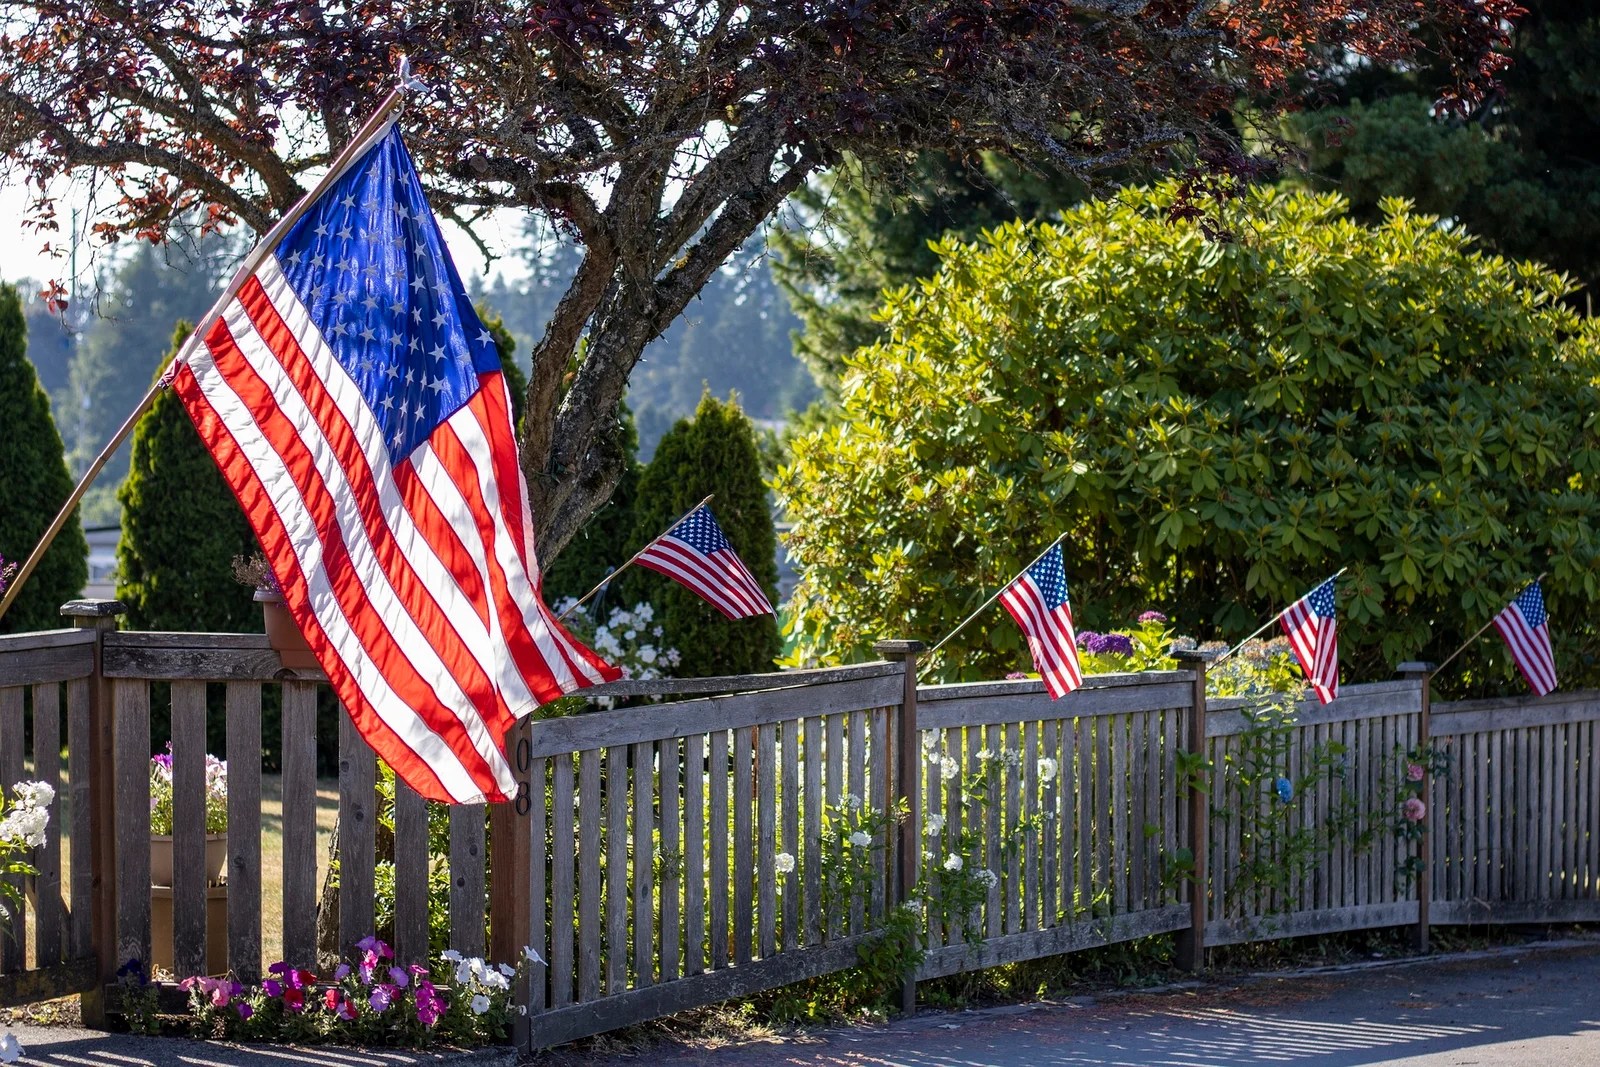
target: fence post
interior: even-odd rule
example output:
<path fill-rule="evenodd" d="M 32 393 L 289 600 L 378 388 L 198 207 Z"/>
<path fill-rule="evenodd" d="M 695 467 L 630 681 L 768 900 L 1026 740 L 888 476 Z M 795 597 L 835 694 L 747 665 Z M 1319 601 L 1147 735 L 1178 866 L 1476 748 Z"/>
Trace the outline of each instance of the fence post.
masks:
<path fill-rule="evenodd" d="M 1430 860 L 1431 855 L 1429 826 L 1436 811 L 1431 793 L 1431 776 L 1428 772 L 1428 760 L 1422 760 L 1424 772 L 1420 787 L 1426 815 L 1421 824 L 1422 831 L 1417 843 L 1417 857 L 1421 866 L 1417 875 L 1418 919 L 1414 932 L 1414 940 L 1417 951 L 1425 953 L 1429 951 L 1430 937 L 1429 929 L 1432 873 Z M 1413 661 L 1400 664 L 1397 669 L 1401 678 L 1418 682 L 1420 689 L 1420 709 L 1417 739 L 1417 750 L 1425 752 L 1431 745 L 1430 705 L 1431 701 L 1431 677 L 1437 666 L 1430 662 Z"/>
<path fill-rule="evenodd" d="M 98 981 L 95 988 L 81 996 L 81 1015 L 86 1026 L 103 1027 L 106 1022 L 105 987 L 111 983 L 120 964 L 117 958 L 116 934 L 117 904 L 115 896 L 116 845 L 114 823 L 113 683 L 102 674 L 103 635 L 118 628 L 118 617 L 126 612 L 126 606 L 115 600 L 74 600 L 62 606 L 59 612 L 73 628 L 95 631 L 92 674 L 88 681 L 88 729 L 89 737 L 87 793 L 91 880 L 91 945 L 98 962 Z M 78 783 L 68 780 L 75 801 L 85 796 Z"/>
<path fill-rule="evenodd" d="M 489 905 L 490 924 L 489 957 L 492 962 L 518 966 L 523 946 L 532 946 L 543 954 L 548 947 L 536 942 L 532 925 L 532 877 L 531 804 L 545 804 L 541 782 L 537 797 L 530 779 L 531 755 L 531 717 L 524 718 L 511 728 L 505 737 L 505 751 L 518 784 L 518 792 L 510 802 L 489 806 L 489 854 L 490 860 Z M 529 967 L 530 973 L 519 980 L 513 994 L 517 1004 L 526 1007 L 530 1000 L 529 982 L 543 981 L 543 974 Z M 527 1015 L 513 1017 L 513 1043 L 520 1048 L 528 1048 L 531 1035 Z M 538 932 L 538 942 L 543 942 L 543 929 Z"/>
<path fill-rule="evenodd" d="M 903 692 L 892 731 L 895 741 L 885 763 L 891 768 L 885 784 L 885 811 L 891 811 L 899 804 L 905 804 L 906 818 L 898 824 L 897 839 L 892 847 L 892 868 L 886 880 L 886 908 L 891 910 L 905 900 L 918 881 L 921 814 L 920 755 L 917 722 L 917 655 L 928 646 L 917 640 L 883 640 L 874 644 L 874 650 L 886 660 L 903 664 Z M 916 983 L 914 975 L 907 975 L 900 989 L 900 1008 L 904 1014 L 914 1013 L 916 1004 Z"/>
<path fill-rule="evenodd" d="M 1187 782 L 1189 846 L 1193 859 L 1193 871 L 1190 889 L 1190 927 L 1178 934 L 1177 953 L 1179 966 L 1190 971 L 1201 970 L 1204 964 L 1205 932 L 1210 881 L 1208 863 L 1209 819 L 1209 796 L 1207 791 L 1194 788 Z M 1215 653 L 1179 649 L 1172 654 L 1181 667 L 1192 671 L 1194 677 L 1190 714 L 1187 719 L 1186 746 L 1188 752 L 1203 759 L 1207 751 L 1206 722 L 1206 680 L 1208 663 Z"/>

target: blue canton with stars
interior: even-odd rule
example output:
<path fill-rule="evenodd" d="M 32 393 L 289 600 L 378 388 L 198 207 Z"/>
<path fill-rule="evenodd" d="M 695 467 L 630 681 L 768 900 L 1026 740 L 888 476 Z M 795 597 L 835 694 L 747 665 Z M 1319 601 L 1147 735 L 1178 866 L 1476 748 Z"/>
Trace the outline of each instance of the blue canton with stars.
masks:
<path fill-rule="evenodd" d="M 1535 581 L 1521 592 L 1514 601 L 1530 629 L 1537 629 L 1545 623 L 1547 616 L 1540 582 Z"/>
<path fill-rule="evenodd" d="M 700 506 L 671 529 L 668 535 L 686 543 L 697 551 L 707 555 L 718 551 L 729 550 L 731 546 L 708 506 Z"/>
<path fill-rule="evenodd" d="M 478 390 L 480 374 L 501 370 L 497 349 L 474 310 L 448 254 L 411 159 L 396 129 L 392 129 L 346 172 L 290 230 L 274 251 L 279 265 L 337 360 L 356 384 L 381 427 L 392 463 L 404 459 Z"/>
<path fill-rule="evenodd" d="M 1330 578 L 1310 592 L 1306 598 L 1312 611 L 1318 618 L 1330 618 L 1335 616 L 1335 580 Z"/>
<path fill-rule="evenodd" d="M 1068 602 L 1068 595 L 1061 544 L 1057 543 L 1038 560 L 1030 565 L 1027 572 L 1038 587 L 1048 608 L 1052 610 Z"/>

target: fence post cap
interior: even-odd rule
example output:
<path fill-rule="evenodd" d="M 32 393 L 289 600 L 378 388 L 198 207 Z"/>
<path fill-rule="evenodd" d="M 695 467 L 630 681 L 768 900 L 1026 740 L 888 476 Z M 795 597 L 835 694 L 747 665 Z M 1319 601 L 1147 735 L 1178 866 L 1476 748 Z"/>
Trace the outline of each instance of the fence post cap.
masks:
<path fill-rule="evenodd" d="M 1435 663 L 1424 661 L 1408 661 L 1399 664 L 1396 669 L 1400 676 L 1405 678 L 1425 676 L 1433 673 L 1437 667 Z"/>
<path fill-rule="evenodd" d="M 889 639 L 877 641 L 874 645 L 874 651 L 887 660 L 903 659 L 926 650 L 927 646 L 923 641 L 912 639 Z"/>
<path fill-rule="evenodd" d="M 120 616 L 127 612 L 127 606 L 118 599 L 81 599 L 67 602 L 60 607 L 60 614 L 65 617 L 84 618 L 108 618 Z"/>

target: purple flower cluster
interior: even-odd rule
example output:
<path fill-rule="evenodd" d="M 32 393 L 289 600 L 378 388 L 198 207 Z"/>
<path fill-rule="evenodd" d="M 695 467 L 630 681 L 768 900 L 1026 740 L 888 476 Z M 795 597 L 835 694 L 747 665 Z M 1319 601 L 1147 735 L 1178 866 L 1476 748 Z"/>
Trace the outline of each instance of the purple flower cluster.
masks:
<path fill-rule="evenodd" d="M 1134 650 L 1131 638 L 1125 634 L 1115 633 L 1100 633 L 1092 631 L 1083 631 L 1078 636 L 1078 644 L 1081 649 L 1092 654 L 1107 654 L 1123 656 L 1132 656 Z"/>
<path fill-rule="evenodd" d="M 1149 610 L 1139 614 L 1137 621 L 1142 624 L 1153 623 L 1164 623 L 1168 621 L 1168 617 L 1159 611 Z"/>

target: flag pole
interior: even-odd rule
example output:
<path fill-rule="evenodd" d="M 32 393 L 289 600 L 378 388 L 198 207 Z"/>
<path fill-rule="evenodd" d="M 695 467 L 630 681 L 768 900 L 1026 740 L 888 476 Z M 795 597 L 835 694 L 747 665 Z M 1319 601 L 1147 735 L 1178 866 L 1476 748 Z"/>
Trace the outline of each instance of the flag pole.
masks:
<path fill-rule="evenodd" d="M 975 610 L 926 653 L 929 658 L 964 629 L 970 623 L 991 605 L 1018 576 L 1026 571 L 1054 548 L 1066 536 L 1064 531 L 1033 559 L 1003 584 Z"/>
<path fill-rule="evenodd" d="M 1447 657 L 1431 672 L 1432 676 L 1439 674 L 1443 668 L 1475 642 L 1495 621 L 1493 616 L 1458 648 Z M 1548 570 L 1542 573 L 1527 585 L 1537 584 L 1548 575 Z"/>
<path fill-rule="evenodd" d="M 630 566 L 662 535 L 658 535 L 639 550 L 622 565 L 608 573 L 598 584 L 558 616 L 558 621 L 563 621 L 597 593 L 618 575 Z M 709 503 L 714 498 L 714 493 L 707 495 L 704 499 L 674 520 L 666 527 L 666 531 L 670 531 L 695 511 Z"/>
<path fill-rule="evenodd" d="M 1257 629 L 1236 645 L 1228 649 L 1215 659 L 1210 662 L 1209 667 L 1215 667 L 1236 653 L 1245 644 L 1259 635 L 1270 627 L 1292 608 L 1294 604 L 1300 602 L 1298 597 Z M 1348 570 L 1348 565 L 1337 571 L 1330 579 L 1326 579 L 1324 583 L 1336 579 Z"/>
<path fill-rule="evenodd" d="M 392 90 L 335 159 L 322 179 L 288 211 L 250 253 L 208 313 L 199 322 L 206 324 L 216 320 L 247 277 L 251 275 L 292 225 L 300 219 L 327 187 L 333 183 L 387 121 L 390 115 L 403 101 L 410 84 L 403 74 L 401 84 Z M 169 384 L 176 367 L 196 345 L 203 343 L 203 330 L 191 334 L 161 377 L 151 387 L 90 465 L 0 600 L 0 619 L 4 615 L 91 485 L 163 389 Z"/>

